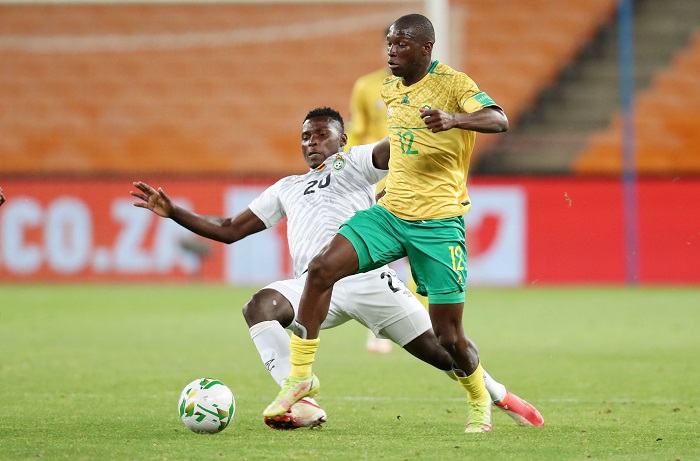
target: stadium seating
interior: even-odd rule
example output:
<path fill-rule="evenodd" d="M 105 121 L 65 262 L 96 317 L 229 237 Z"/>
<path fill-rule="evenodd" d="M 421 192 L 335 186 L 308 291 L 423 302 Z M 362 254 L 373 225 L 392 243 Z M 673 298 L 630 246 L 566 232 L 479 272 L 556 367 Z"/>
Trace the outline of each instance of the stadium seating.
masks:
<path fill-rule="evenodd" d="M 700 173 L 700 156 L 697 149 L 700 144 L 700 62 L 700 30 L 698 30 L 687 47 L 678 52 L 670 66 L 657 73 L 651 86 L 638 97 L 634 111 L 634 143 L 636 150 L 636 169 L 641 174 L 661 174 Z M 582 174 L 619 174 L 622 168 L 622 117 L 617 113 L 608 128 L 594 134 L 586 147 L 579 155 L 574 164 L 575 172 Z"/>
<path fill-rule="evenodd" d="M 350 90 L 357 76 L 383 65 L 381 34 L 386 25 L 401 14 L 415 11 L 420 3 L 363 4 L 361 11 L 352 4 L 298 4 L 291 8 L 265 4 L 252 4 L 0 5 L 0 115 L 0 157 L 1 173 L 125 173 L 144 172 L 276 176 L 304 170 L 298 142 L 299 123 L 309 109 L 322 105 L 334 106 L 347 116 Z M 467 71 L 508 113 L 512 126 L 594 34 L 597 26 L 613 12 L 616 0 L 590 0 L 563 5 L 555 0 L 512 1 L 504 11 L 501 1 L 454 0 L 453 36 L 462 38 L 450 65 Z M 496 135 L 482 135 L 476 147 L 483 149 L 494 141 Z"/>
<path fill-rule="evenodd" d="M 471 0 L 451 2 L 454 9 L 463 6 L 466 10 L 464 28 L 466 32 L 466 52 L 462 68 L 507 111 L 512 128 L 516 126 L 521 116 L 535 104 L 542 90 L 553 83 L 559 75 L 594 36 L 599 26 L 613 14 L 616 1 L 598 0 L 563 4 L 554 0 L 534 0 L 509 2 L 506 9 L 501 2 L 487 2 Z M 499 139 L 497 135 L 481 135 L 474 155 L 478 155 Z"/>

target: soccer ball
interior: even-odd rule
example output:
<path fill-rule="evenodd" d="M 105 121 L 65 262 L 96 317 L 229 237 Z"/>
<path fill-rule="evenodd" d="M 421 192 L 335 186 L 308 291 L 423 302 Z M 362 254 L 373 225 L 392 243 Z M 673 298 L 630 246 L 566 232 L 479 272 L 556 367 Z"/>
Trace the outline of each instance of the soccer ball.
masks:
<path fill-rule="evenodd" d="M 225 384 L 218 380 L 207 378 L 200 378 L 191 382 L 183 389 L 178 404 L 179 414 L 182 421 L 187 428 L 196 433 L 215 433 L 223 431 L 232 421 L 235 411 L 235 400 L 231 391 Z"/>

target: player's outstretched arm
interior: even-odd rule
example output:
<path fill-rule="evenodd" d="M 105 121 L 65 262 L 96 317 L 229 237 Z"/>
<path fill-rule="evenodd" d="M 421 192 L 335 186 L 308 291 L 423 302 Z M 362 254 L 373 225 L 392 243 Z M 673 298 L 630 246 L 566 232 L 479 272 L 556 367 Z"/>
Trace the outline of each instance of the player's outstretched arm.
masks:
<path fill-rule="evenodd" d="M 483 133 L 498 133 L 507 131 L 509 125 L 507 117 L 502 109 L 497 106 L 489 106 L 472 113 L 447 113 L 442 111 L 436 110 L 419 109 L 426 126 L 434 132 L 446 131 L 453 128 L 468 130 Z"/>
<path fill-rule="evenodd" d="M 205 216 L 197 214 L 175 205 L 166 193 L 160 188 L 156 190 L 148 184 L 139 181 L 132 184 L 141 192 L 130 192 L 131 195 L 142 200 L 138 202 L 134 202 L 134 206 L 148 209 L 162 217 L 169 218 L 191 231 L 201 236 L 225 243 L 232 243 L 252 234 L 266 229 L 266 225 L 248 207 L 233 218 L 227 218 L 215 216 Z"/>

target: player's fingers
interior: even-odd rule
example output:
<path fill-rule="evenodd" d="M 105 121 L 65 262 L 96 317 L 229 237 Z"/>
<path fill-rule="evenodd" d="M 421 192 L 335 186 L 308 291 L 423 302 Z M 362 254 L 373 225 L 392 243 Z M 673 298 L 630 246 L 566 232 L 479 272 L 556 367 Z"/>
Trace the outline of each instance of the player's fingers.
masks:
<path fill-rule="evenodd" d="M 156 193 L 155 189 L 154 189 L 149 185 L 143 182 L 138 182 L 136 185 L 137 188 L 150 195 Z"/>
<path fill-rule="evenodd" d="M 143 194 L 131 191 L 130 193 L 131 195 L 144 201 L 146 201 L 148 200 L 146 196 Z"/>
<path fill-rule="evenodd" d="M 169 201 L 171 201 L 170 197 L 165 193 L 163 189 L 159 187 L 158 192 L 162 197 Z"/>

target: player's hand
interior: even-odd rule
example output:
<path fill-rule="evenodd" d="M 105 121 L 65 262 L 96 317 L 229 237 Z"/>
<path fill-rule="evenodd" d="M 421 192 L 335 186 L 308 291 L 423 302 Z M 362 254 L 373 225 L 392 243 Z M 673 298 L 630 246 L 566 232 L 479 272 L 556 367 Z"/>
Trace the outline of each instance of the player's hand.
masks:
<path fill-rule="evenodd" d="M 447 131 L 455 126 L 455 120 L 453 115 L 439 110 L 419 108 L 420 116 L 428 128 L 433 132 Z"/>
<path fill-rule="evenodd" d="M 4 194 L 2 190 L 2 188 L 0 188 L 0 207 L 6 200 Z"/>
<path fill-rule="evenodd" d="M 135 202 L 134 206 L 148 209 L 160 216 L 167 218 L 171 217 L 174 211 L 175 207 L 168 195 L 159 187 L 157 191 L 147 184 L 139 181 L 133 183 L 134 187 L 140 190 L 142 193 L 130 191 L 130 194 L 142 200 L 141 202 Z"/>
<path fill-rule="evenodd" d="M 376 193 L 375 197 L 375 201 L 379 201 L 386 193 L 386 189 L 385 187 L 380 190 L 380 191 Z"/>

